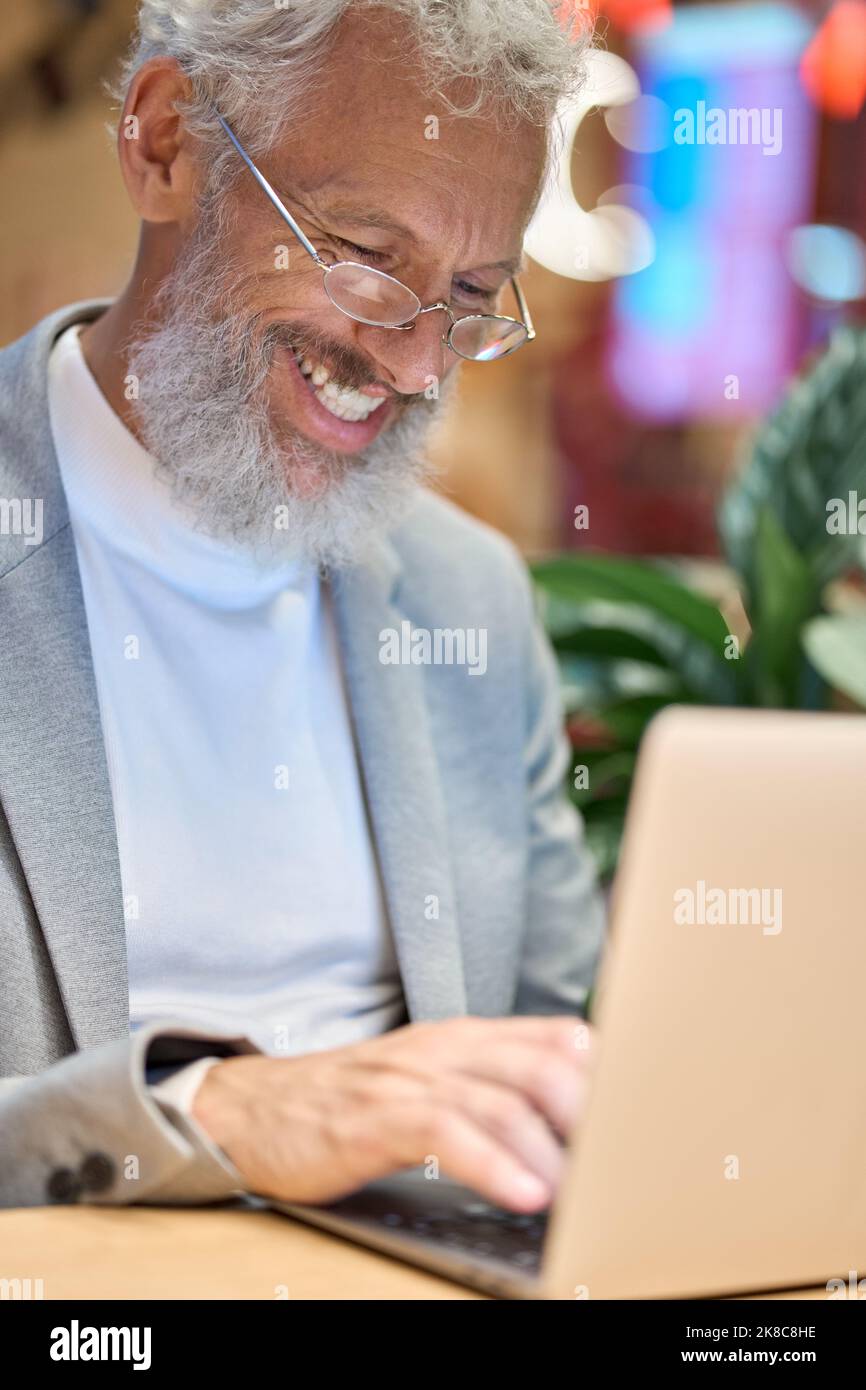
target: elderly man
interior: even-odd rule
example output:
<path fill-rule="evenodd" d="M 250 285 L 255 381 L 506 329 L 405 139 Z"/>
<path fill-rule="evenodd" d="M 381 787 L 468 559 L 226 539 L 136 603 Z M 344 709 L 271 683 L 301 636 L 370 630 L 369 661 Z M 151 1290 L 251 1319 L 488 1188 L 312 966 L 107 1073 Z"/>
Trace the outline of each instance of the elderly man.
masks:
<path fill-rule="evenodd" d="M 0 539 L 1 737 L 0 752 L 0 1198 L 7 1206 L 62 1201 L 202 1203 L 243 1190 L 297 1202 L 328 1200 L 434 1154 L 445 1172 L 516 1211 L 548 1204 L 588 1079 L 583 1014 L 603 935 L 600 902 L 578 822 L 561 792 L 566 756 L 553 660 L 536 626 L 527 575 L 509 544 L 425 488 L 424 442 L 465 359 L 488 371 L 535 334 L 519 282 L 522 240 L 543 180 L 553 111 L 579 75 L 581 52 L 545 0 L 142 0 L 137 41 L 122 82 L 118 148 L 122 174 L 142 227 L 131 281 L 116 301 L 65 307 L 0 354 L 0 492 L 22 523 Z"/>

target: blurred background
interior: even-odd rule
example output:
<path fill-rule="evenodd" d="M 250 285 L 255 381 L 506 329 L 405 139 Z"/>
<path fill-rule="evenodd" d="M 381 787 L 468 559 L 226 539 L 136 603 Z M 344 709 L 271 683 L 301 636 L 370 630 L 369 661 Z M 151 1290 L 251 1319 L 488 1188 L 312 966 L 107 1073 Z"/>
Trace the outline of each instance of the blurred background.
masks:
<path fill-rule="evenodd" d="M 465 371 L 461 409 L 438 447 L 445 489 L 468 509 L 506 531 L 530 554 L 589 543 L 623 552 L 712 556 L 717 548 L 712 509 L 752 426 L 773 405 L 806 355 L 821 347 L 835 324 L 861 314 L 866 293 L 866 150 L 866 6 L 859 0 L 805 0 L 798 4 L 672 4 L 670 0 L 600 0 L 598 7 L 563 0 L 560 21 L 579 25 L 595 15 L 600 46 L 584 101 L 565 120 L 566 146 L 557 190 L 529 237 L 533 258 L 526 286 L 540 335 L 535 345 L 509 362 Z M 110 108 L 102 86 L 130 38 L 135 0 L 2 0 L 4 42 L 0 56 L 0 186 L 3 190 L 0 342 L 10 342 L 46 312 L 74 299 L 113 293 L 123 284 L 137 235 L 104 127 Z"/>

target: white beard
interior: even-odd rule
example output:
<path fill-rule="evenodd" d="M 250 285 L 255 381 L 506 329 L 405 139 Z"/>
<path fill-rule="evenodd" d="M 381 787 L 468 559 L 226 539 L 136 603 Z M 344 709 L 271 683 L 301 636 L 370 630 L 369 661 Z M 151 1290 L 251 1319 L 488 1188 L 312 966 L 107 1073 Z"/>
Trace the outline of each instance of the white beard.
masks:
<path fill-rule="evenodd" d="M 329 569 L 361 562 L 370 547 L 401 520 L 431 470 L 425 454 L 429 433 L 453 394 L 454 373 L 441 384 L 439 400 L 412 396 L 373 444 L 354 457 L 338 454 L 296 432 L 275 431 L 267 405 L 268 372 L 276 346 L 297 341 L 290 324 L 259 325 L 257 316 L 230 311 L 243 279 L 226 264 L 215 234 L 195 236 L 160 289 L 156 307 L 157 326 L 144 329 L 129 342 L 128 371 L 137 380 L 136 421 L 144 445 L 155 460 L 156 470 L 197 528 L 268 560 L 292 557 Z M 302 340 L 308 351 L 315 338 L 302 328 Z M 222 275 L 214 276 L 214 265 L 226 267 Z"/>

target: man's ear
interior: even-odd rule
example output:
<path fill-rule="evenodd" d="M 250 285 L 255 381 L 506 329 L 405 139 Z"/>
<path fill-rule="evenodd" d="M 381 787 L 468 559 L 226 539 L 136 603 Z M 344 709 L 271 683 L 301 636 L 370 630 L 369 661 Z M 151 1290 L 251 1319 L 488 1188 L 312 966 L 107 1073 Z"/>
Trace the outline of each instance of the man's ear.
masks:
<path fill-rule="evenodd" d="M 140 218 L 145 222 L 183 224 L 194 217 L 198 174 L 192 155 L 192 140 L 176 108 L 177 103 L 190 97 L 190 84 L 174 58 L 156 58 L 145 63 L 136 73 L 129 88 L 118 130 L 118 157 L 129 196 Z"/>

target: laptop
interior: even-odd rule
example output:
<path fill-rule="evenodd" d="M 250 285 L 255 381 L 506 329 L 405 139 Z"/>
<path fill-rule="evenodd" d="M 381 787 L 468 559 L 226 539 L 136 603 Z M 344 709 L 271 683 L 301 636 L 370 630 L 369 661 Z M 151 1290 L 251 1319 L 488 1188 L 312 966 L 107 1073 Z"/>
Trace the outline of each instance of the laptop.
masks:
<path fill-rule="evenodd" d="M 509 1298 L 596 1299 L 718 1296 L 815 1286 L 854 1270 L 866 1276 L 866 1088 L 863 1077 L 862 1021 L 866 983 L 866 719 L 855 715 L 672 708 L 653 719 L 642 744 L 612 903 L 611 924 L 592 1011 L 600 1048 L 588 1107 L 570 1139 L 564 1176 L 550 1212 L 521 1217 L 490 1205 L 464 1187 L 413 1168 L 327 1207 L 280 1205 L 291 1216 L 489 1293 Z"/>

